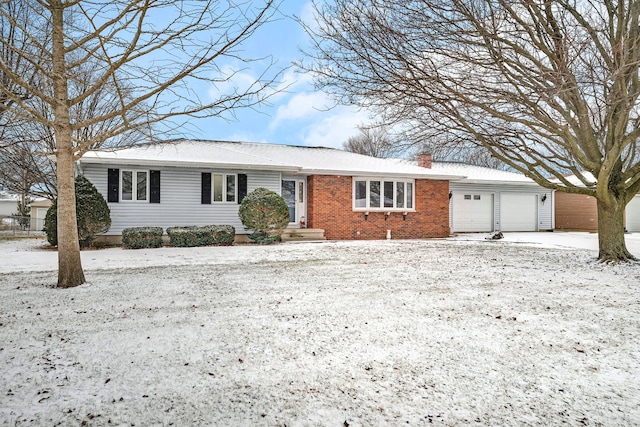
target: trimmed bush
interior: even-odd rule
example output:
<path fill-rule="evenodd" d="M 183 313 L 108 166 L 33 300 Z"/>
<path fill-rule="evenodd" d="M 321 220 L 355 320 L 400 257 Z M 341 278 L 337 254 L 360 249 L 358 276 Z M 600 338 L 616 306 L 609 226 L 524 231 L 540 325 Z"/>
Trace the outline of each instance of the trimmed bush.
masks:
<path fill-rule="evenodd" d="M 245 228 L 254 232 L 248 236 L 250 239 L 259 244 L 269 244 L 280 240 L 282 232 L 289 223 L 289 209 L 286 203 L 282 197 L 276 193 L 265 188 L 258 188 L 246 196 L 241 203 L 239 210 L 239 216 Z"/>
<path fill-rule="evenodd" d="M 95 236 L 107 232 L 111 225 L 110 210 L 104 198 L 90 181 L 81 174 L 75 178 L 76 209 L 78 232 L 80 245 L 83 247 L 91 247 Z M 44 229 L 49 243 L 54 246 L 58 244 L 57 237 L 57 200 L 56 198 L 48 210 L 45 219 Z"/>
<path fill-rule="evenodd" d="M 235 239 L 235 235 L 236 231 L 234 227 L 230 225 L 215 225 L 211 226 L 211 231 L 213 238 L 213 245 L 221 245 L 228 246 L 233 244 Z"/>
<path fill-rule="evenodd" d="M 134 227 L 132 228 L 125 228 L 122 232 L 122 246 L 129 249 L 154 248 L 161 247 L 163 244 L 162 236 L 164 230 L 160 227 Z"/>
<path fill-rule="evenodd" d="M 207 226 L 193 226 L 173 227 L 167 228 L 167 233 L 169 240 L 171 246 L 182 247 L 190 247 L 216 245 L 232 245 L 235 237 L 235 228 L 229 225 L 209 225 Z"/>

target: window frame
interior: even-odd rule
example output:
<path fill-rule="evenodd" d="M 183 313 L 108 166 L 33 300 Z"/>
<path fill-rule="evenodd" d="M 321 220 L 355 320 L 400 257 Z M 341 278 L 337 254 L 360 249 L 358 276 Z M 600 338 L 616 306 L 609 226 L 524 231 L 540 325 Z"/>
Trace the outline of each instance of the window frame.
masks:
<path fill-rule="evenodd" d="M 238 204 L 238 173 L 229 173 L 211 172 L 211 204 Z M 216 176 L 222 176 L 221 189 L 221 200 L 215 200 L 216 195 L 215 192 L 216 188 L 215 184 L 216 180 Z M 229 182 L 228 176 L 233 176 L 234 191 L 233 194 L 233 200 L 228 200 L 229 198 L 228 186 Z"/>
<path fill-rule="evenodd" d="M 136 169 L 120 169 L 119 186 L 119 193 L 120 201 L 124 203 L 150 203 L 150 170 Z M 138 199 L 138 173 L 145 173 L 145 190 L 144 199 Z M 125 173 L 131 173 L 131 199 L 126 199 L 124 196 L 124 177 Z"/>
<path fill-rule="evenodd" d="M 353 177 L 352 184 L 352 210 L 358 212 L 366 212 L 370 211 L 377 212 L 415 212 L 415 179 L 401 178 L 356 177 Z M 364 200 L 365 206 L 357 206 L 356 191 L 358 186 L 358 182 L 365 182 L 365 196 Z M 378 189 L 379 206 L 371 206 L 371 182 L 375 182 L 379 183 Z M 388 183 L 392 183 L 392 196 L 393 206 L 385 207 L 385 184 L 388 188 Z M 398 207 L 398 183 L 403 183 L 403 192 L 402 207 Z M 408 191 L 409 183 L 412 189 Z M 361 204 L 363 199 L 358 199 Z"/>

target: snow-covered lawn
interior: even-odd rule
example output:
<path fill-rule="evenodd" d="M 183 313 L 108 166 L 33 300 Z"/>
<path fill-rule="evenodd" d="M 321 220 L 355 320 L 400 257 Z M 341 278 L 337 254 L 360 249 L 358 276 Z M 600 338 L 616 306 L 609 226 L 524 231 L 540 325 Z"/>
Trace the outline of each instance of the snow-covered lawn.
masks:
<path fill-rule="evenodd" d="M 640 264 L 604 265 L 594 262 L 597 236 L 583 233 L 507 233 L 502 241 L 486 241 L 483 235 L 464 235 L 444 240 L 304 243 L 275 245 L 137 250 L 107 249 L 81 253 L 88 283 L 75 289 L 55 289 L 56 252 L 39 249 L 43 240 L 0 241 L 0 425 L 165 425 L 284 426 L 461 425 L 640 425 Z M 626 236 L 629 249 L 640 257 L 640 234 Z"/>

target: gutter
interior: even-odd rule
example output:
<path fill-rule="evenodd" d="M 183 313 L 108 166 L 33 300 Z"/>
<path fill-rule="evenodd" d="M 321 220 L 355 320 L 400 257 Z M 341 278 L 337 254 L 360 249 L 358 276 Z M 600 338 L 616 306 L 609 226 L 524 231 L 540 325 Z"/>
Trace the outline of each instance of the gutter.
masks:
<path fill-rule="evenodd" d="M 144 166 L 153 167 L 157 167 L 161 166 L 171 168 L 177 167 L 188 168 L 226 169 L 243 170 L 257 170 L 287 172 L 300 172 L 300 167 L 280 165 L 275 166 L 271 165 L 263 165 L 236 163 L 222 163 L 204 162 L 182 161 L 168 161 L 146 160 L 122 159 L 107 159 L 103 158 L 97 159 L 91 159 L 81 158 L 76 162 L 80 168 L 82 163 L 90 164 L 109 165 Z"/>
<path fill-rule="evenodd" d="M 393 178 L 401 178 L 424 179 L 439 180 L 458 181 L 466 178 L 465 176 L 457 175 L 428 174 L 414 173 L 390 172 L 354 171 L 356 170 L 334 170 L 312 169 L 300 169 L 300 173 L 307 175 L 320 175 L 343 176 L 366 177 Z"/>

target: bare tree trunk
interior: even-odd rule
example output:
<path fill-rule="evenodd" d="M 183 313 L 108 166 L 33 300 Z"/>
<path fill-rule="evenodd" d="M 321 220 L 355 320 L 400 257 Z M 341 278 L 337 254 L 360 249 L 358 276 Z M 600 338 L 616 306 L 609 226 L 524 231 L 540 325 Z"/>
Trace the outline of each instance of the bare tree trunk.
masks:
<path fill-rule="evenodd" d="M 626 205 L 623 201 L 617 200 L 613 203 L 608 204 L 600 200 L 597 201 L 598 220 L 599 260 L 607 262 L 614 262 L 630 260 L 636 259 L 627 249 L 625 241 L 624 230 L 624 214 Z"/>
<path fill-rule="evenodd" d="M 63 20 L 63 9 L 61 5 L 56 8 L 52 8 L 53 35 L 52 40 L 53 68 L 54 74 L 53 83 L 55 102 L 54 112 L 55 116 L 54 124 L 56 144 L 57 181 L 58 185 L 57 218 L 58 262 L 58 287 L 66 288 L 73 287 L 83 284 L 85 280 L 81 262 L 77 225 L 74 171 L 74 159 L 72 135 L 72 129 L 67 101 L 68 97 L 68 86 L 65 63 Z"/>
<path fill-rule="evenodd" d="M 57 160 L 58 197 L 57 206 L 57 228 L 58 250 L 58 287 L 66 288 L 78 286 L 84 283 L 85 279 L 81 263 L 79 242 L 77 226 L 74 174 L 74 165 L 73 156 L 70 147 L 65 150 L 58 149 Z"/>

